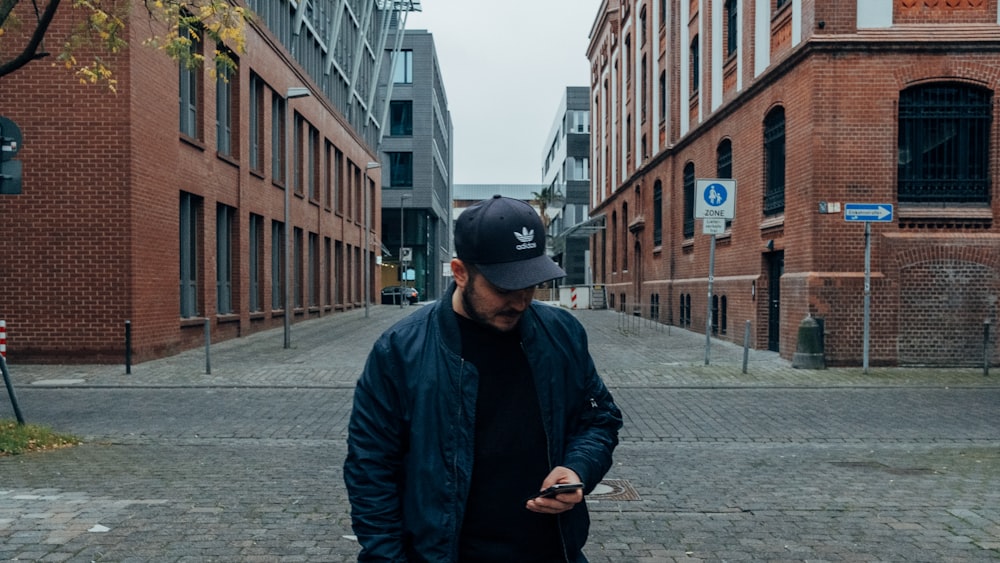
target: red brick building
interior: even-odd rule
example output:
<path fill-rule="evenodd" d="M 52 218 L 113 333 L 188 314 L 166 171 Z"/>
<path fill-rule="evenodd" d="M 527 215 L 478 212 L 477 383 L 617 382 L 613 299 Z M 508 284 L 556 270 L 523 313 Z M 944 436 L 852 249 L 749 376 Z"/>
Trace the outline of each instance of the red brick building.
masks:
<path fill-rule="evenodd" d="M 13 362 L 120 362 L 125 358 L 125 325 L 130 324 L 133 361 L 141 361 L 204 345 L 206 320 L 215 341 L 277 327 L 289 323 L 360 306 L 377 293 L 373 273 L 379 238 L 380 178 L 376 149 L 382 110 L 376 92 L 386 35 L 393 9 L 406 3 L 331 2 L 322 13 L 283 0 L 247 2 L 258 13 L 247 32 L 247 52 L 238 57 L 238 69 L 224 81 L 205 68 L 190 71 L 141 41 L 156 27 L 137 19 L 129 30 L 129 49 L 109 60 L 118 81 L 116 95 L 98 86 L 80 84 L 62 68 L 39 60 L 0 81 L 1 114 L 17 123 L 23 133 L 23 193 L 0 196 L 0 220 L 4 231 L 0 278 L 0 317 L 8 323 L 8 358 Z M 83 13 L 64 5 L 47 40 L 58 45 Z M 195 42 L 196 47 L 209 58 L 218 45 Z M 132 11 L 140 19 L 146 10 L 137 1 Z"/>
<path fill-rule="evenodd" d="M 989 323 L 988 352 L 994 365 L 1000 358 L 1000 225 L 997 94 L 1000 90 L 1000 12 L 997 0 L 606 0 L 591 32 L 592 216 L 604 215 L 606 229 L 592 238 L 595 280 L 606 285 L 611 306 L 703 332 L 709 325 L 717 337 L 742 344 L 746 320 L 751 322 L 751 346 L 794 356 L 801 321 L 809 315 L 820 320 L 828 365 L 860 365 L 865 358 L 865 224 L 870 227 L 868 354 L 872 365 L 983 365 L 984 323 Z M 735 216 L 716 237 L 714 271 L 710 273 L 711 235 L 703 234 L 703 221 L 695 216 L 698 179 L 735 179 Z M 849 204 L 891 204 L 891 221 L 853 221 L 844 213 Z"/>

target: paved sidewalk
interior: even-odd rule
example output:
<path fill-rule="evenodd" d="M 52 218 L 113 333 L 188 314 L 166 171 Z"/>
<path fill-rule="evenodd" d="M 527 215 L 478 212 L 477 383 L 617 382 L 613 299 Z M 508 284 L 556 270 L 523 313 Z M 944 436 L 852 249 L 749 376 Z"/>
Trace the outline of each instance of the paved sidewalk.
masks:
<path fill-rule="evenodd" d="M 424 304 L 412 307 L 372 306 L 367 313 L 359 309 L 294 324 L 291 328 L 291 348 L 283 349 L 283 328 L 212 344 L 207 363 L 205 348 L 193 349 L 174 356 L 133 365 L 129 375 L 122 365 L 12 365 L 14 383 L 40 385 L 159 386 L 271 386 L 286 387 L 343 385 L 352 386 L 363 367 L 365 356 L 379 333 Z M 713 338 L 709 346 L 709 364 L 705 365 L 705 335 L 603 310 L 580 310 L 574 312 L 588 330 L 597 367 L 612 386 L 872 386 L 895 385 L 966 386 L 1000 386 L 1000 367 L 993 367 L 985 377 L 982 368 L 894 368 L 870 367 L 868 375 L 859 367 L 806 370 L 793 368 L 790 362 L 769 351 L 749 350 L 744 374 L 743 347 Z"/>
<path fill-rule="evenodd" d="M 772 352 L 750 351 L 744 375 L 742 347 L 713 339 L 706 367 L 704 335 L 648 323 L 607 311 L 576 311 L 588 331 L 592 355 L 626 418 L 613 468 L 588 500 L 593 525 L 585 552 L 592 563 L 803 562 L 1000 562 L 1000 368 L 984 377 L 981 369 L 860 369 L 798 370 Z M 377 334 L 416 308 L 377 306 L 292 325 L 292 347 L 284 350 L 282 328 L 212 345 L 208 375 L 204 348 L 136 365 L 127 376 L 124 366 L 10 366 L 26 419 L 83 437 L 85 443 L 64 450 L 0 458 L 0 561 L 125 562 L 347 562 L 356 560 L 358 546 L 352 534 L 342 467 L 354 383 Z M 0 419 L 13 417 L 0 387 Z"/>

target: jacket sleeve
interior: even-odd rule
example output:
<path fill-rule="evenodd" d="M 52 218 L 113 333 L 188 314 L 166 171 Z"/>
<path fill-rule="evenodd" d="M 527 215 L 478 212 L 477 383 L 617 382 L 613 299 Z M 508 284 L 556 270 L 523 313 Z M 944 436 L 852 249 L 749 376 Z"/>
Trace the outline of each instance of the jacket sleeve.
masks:
<path fill-rule="evenodd" d="M 581 327 L 579 337 L 573 340 L 580 345 L 576 351 L 576 357 L 581 359 L 584 376 L 584 395 L 579 417 L 573 426 L 568 438 L 563 465 L 574 470 L 586 485 L 586 493 L 590 492 L 610 469 L 612 462 L 612 454 L 618 443 L 618 433 L 623 425 L 622 414 L 597 371 L 588 349 L 586 332 Z"/>
<path fill-rule="evenodd" d="M 399 381 L 401 371 L 396 364 L 396 356 L 390 352 L 389 338 L 382 337 L 375 344 L 355 389 L 353 407 L 349 423 L 348 452 L 344 467 L 344 477 L 351 506 L 352 527 L 362 548 L 357 561 L 406 561 L 402 537 L 402 465 L 406 447 L 405 443 L 407 434 Z"/>

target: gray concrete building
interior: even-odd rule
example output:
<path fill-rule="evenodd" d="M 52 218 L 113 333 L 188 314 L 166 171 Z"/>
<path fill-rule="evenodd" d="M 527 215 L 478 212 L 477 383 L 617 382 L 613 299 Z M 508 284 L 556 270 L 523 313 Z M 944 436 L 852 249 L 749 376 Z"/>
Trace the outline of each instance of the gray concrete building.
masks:
<path fill-rule="evenodd" d="M 551 255 L 568 272 L 561 285 L 582 285 L 592 283 L 592 276 L 589 270 L 589 236 L 595 227 L 588 217 L 590 181 L 589 169 L 590 129 L 589 87 L 568 86 L 565 90 L 543 149 L 541 171 L 543 188 L 538 203 L 547 227 Z"/>
<path fill-rule="evenodd" d="M 385 127 L 379 149 L 383 169 L 381 190 L 383 255 L 380 270 L 382 287 L 401 283 L 418 289 L 421 301 L 440 297 L 447 284 L 447 267 L 451 257 L 451 216 L 453 153 L 453 129 L 443 80 L 438 62 L 432 34 L 425 30 L 408 30 L 394 38 L 398 43 L 398 54 L 393 61 L 393 48 L 387 47 L 384 53 L 388 104 Z M 406 280 L 402 280 L 401 272 L 409 272 Z"/>

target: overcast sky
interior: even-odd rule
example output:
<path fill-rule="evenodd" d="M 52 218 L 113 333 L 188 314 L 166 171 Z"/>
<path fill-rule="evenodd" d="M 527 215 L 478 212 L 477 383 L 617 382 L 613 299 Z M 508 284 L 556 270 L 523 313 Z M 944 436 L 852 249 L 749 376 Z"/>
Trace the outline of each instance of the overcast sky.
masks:
<path fill-rule="evenodd" d="M 410 12 L 406 25 L 407 30 L 425 29 L 433 35 L 454 129 L 454 184 L 540 184 L 543 149 L 566 86 L 589 86 L 588 36 L 602 0 L 421 0 L 422 12 Z"/>

